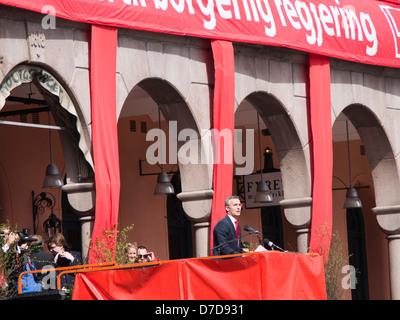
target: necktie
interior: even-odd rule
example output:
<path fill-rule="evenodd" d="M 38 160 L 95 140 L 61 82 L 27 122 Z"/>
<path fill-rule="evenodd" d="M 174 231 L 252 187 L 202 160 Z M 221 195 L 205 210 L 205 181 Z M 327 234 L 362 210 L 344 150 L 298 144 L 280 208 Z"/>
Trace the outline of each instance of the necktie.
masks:
<path fill-rule="evenodd" d="M 239 232 L 238 221 L 235 221 L 236 237 L 237 235 L 238 243 L 239 241 Z"/>

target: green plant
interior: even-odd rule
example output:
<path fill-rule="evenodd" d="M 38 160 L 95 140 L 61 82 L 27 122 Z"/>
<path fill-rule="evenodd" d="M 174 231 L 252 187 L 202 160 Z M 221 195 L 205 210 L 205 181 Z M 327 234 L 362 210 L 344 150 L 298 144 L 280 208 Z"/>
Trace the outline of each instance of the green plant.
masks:
<path fill-rule="evenodd" d="M 115 261 L 119 264 L 122 264 L 126 262 L 126 254 L 125 250 L 126 246 L 126 242 L 128 235 L 126 234 L 134 228 L 134 224 L 126 227 L 121 230 L 118 230 L 118 225 L 117 223 L 112 226 L 111 230 L 104 230 L 101 238 L 92 239 L 89 249 L 91 252 L 91 259 L 90 263 L 98 263 Z"/>
<path fill-rule="evenodd" d="M 332 235 L 331 244 L 329 252 L 329 256 L 328 261 L 324 264 L 325 272 L 325 280 L 327 295 L 327 300 L 342 300 L 344 292 L 342 286 L 343 273 L 342 272 L 343 267 L 349 263 L 349 256 L 346 251 L 338 234 L 334 232 Z"/>
<path fill-rule="evenodd" d="M 325 281 L 327 297 L 328 300 L 341 300 L 343 296 L 342 280 L 343 276 L 342 271 L 343 267 L 349 263 L 349 256 L 337 232 L 330 233 L 328 226 L 324 223 L 317 232 L 318 237 L 320 241 L 319 253 L 323 256 L 324 265 Z M 329 246 L 325 245 L 329 244 Z"/>
<path fill-rule="evenodd" d="M 24 265 L 24 257 L 29 256 L 30 252 L 34 249 L 32 246 L 28 248 L 27 244 L 17 247 L 18 240 L 12 244 L 6 244 L 6 236 L 2 236 L 0 239 L 0 300 L 5 300 L 10 299 L 13 295 L 17 294 L 18 286 L 18 277 Z M 17 234 L 17 227 L 12 228 L 8 221 L 4 224 L 0 225 L 0 230 L 12 234 L 12 233 Z"/>

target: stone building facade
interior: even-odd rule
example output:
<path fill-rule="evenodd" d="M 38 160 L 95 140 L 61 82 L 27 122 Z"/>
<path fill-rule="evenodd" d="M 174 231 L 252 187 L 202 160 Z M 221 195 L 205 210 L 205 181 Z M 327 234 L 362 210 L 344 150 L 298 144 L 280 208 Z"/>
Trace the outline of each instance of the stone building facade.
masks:
<path fill-rule="evenodd" d="M 57 18 L 55 29 L 42 29 L 43 15 L 19 9 L 0 6 L 0 91 L 4 99 L 0 100 L 0 109 L 6 103 L 5 99 L 10 91 L 25 83 L 37 84 L 43 96 L 49 103 L 55 123 L 68 129 L 59 132 L 64 156 L 66 184 L 63 188 L 74 211 L 81 217 L 83 242 L 88 243 L 95 212 L 95 177 L 91 152 L 91 110 L 89 66 L 90 26 Z M 234 43 L 235 71 L 235 93 L 236 109 L 243 102 L 251 104 L 259 113 L 273 140 L 280 166 L 285 197 L 281 202 L 285 217 L 297 235 L 297 251 L 307 253 L 310 232 L 312 193 L 312 172 L 310 156 L 310 138 L 308 112 L 308 53 L 282 48 Z M 400 196 L 399 190 L 400 116 L 400 70 L 331 59 L 332 127 L 337 118 L 344 115 L 354 126 L 365 148 L 372 174 L 376 205 L 372 211 L 382 232 L 387 236 L 391 299 L 400 298 Z M 118 33 L 117 62 L 117 117 L 130 103 L 135 87 L 145 91 L 161 109 L 164 120 L 177 122 L 178 131 L 187 128 L 194 130 L 198 135 L 200 149 L 202 136 L 210 127 L 214 76 L 210 40 L 204 39 L 121 29 Z M 177 194 L 193 227 L 195 256 L 208 256 L 211 210 L 213 191 L 213 164 L 184 164 L 178 161 L 183 192 Z"/>

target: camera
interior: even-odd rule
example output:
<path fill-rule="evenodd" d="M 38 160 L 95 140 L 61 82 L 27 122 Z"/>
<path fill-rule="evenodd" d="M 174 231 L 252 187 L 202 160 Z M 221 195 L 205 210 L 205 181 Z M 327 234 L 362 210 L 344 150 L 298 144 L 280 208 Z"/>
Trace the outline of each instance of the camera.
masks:
<path fill-rule="evenodd" d="M 30 233 L 30 230 L 28 229 L 23 229 L 21 233 L 21 231 L 17 231 L 15 232 L 20 238 L 18 242 L 19 247 L 20 246 L 25 243 L 28 243 L 33 242 L 38 240 L 35 238 L 31 238 L 29 237 Z"/>

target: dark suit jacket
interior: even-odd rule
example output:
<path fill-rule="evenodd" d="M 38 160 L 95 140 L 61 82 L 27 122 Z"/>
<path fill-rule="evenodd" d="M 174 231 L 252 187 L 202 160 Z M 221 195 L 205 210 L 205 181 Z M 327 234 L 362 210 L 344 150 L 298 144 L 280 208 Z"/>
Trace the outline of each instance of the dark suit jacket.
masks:
<path fill-rule="evenodd" d="M 213 255 L 224 255 L 235 254 L 244 252 L 240 246 L 241 236 L 241 231 L 239 225 L 239 246 L 237 241 L 236 233 L 234 226 L 228 215 L 227 215 L 217 223 L 214 228 L 213 233 L 213 247 L 220 245 L 222 246 L 217 249 L 213 250 Z"/>
<path fill-rule="evenodd" d="M 82 263 L 82 257 L 80 252 L 73 251 L 69 251 L 74 257 L 74 261 L 71 262 L 71 261 L 65 258 L 59 258 L 55 266 L 57 268 L 64 267 L 81 265 Z M 69 289 L 73 289 L 74 284 L 75 276 L 73 273 L 69 273 L 62 276 L 61 281 L 61 286 L 66 288 Z M 57 275 L 61 272 L 59 271 L 58 270 Z"/>

